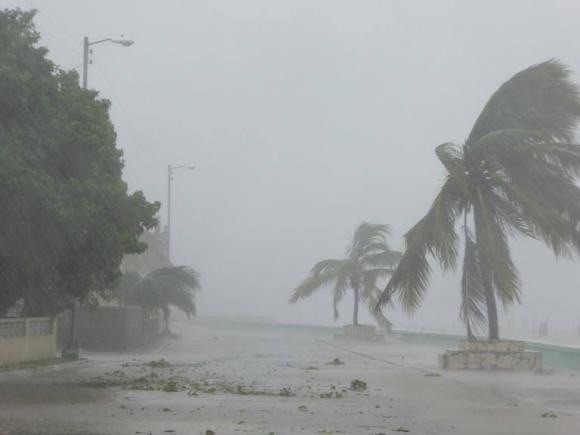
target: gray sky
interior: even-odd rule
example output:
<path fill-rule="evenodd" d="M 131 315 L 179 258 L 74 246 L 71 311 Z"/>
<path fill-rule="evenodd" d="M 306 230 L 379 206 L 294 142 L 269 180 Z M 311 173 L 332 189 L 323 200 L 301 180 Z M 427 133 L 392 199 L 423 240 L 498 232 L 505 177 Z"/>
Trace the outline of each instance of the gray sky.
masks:
<path fill-rule="evenodd" d="M 176 173 L 174 187 L 173 262 L 192 265 L 201 273 L 205 289 L 198 305 L 201 314 L 273 317 L 288 322 L 332 324 L 331 296 L 328 290 L 293 307 L 286 304 L 291 290 L 319 259 L 341 256 L 355 226 L 362 221 L 389 223 L 395 231 L 393 246 L 402 248 L 401 235 L 425 213 L 442 180 L 443 170 L 433 151 L 439 143 L 464 140 L 490 94 L 516 71 L 554 56 L 580 72 L 580 5 L 577 1 L 351 0 L 146 1 L 0 0 L 0 6 L 40 9 L 36 22 L 52 59 L 66 69 L 80 67 L 83 35 L 96 39 L 123 34 L 137 41 L 130 49 L 108 44 L 95 46 L 88 84 L 112 100 L 112 116 L 126 160 L 125 177 L 132 189 L 142 189 L 150 200 L 166 201 L 166 164 L 195 164 L 198 169 Z M 514 257 L 523 275 L 524 305 L 511 311 L 515 323 L 532 322 L 549 317 L 552 328 L 572 331 L 580 321 L 580 267 L 570 262 L 557 263 L 545 247 L 528 241 L 514 243 Z M 458 276 L 435 277 L 424 307 L 411 320 L 397 312 L 390 315 L 402 326 L 450 328 L 458 326 L 459 288 Z M 350 320 L 350 299 L 343 304 L 341 322 Z"/>

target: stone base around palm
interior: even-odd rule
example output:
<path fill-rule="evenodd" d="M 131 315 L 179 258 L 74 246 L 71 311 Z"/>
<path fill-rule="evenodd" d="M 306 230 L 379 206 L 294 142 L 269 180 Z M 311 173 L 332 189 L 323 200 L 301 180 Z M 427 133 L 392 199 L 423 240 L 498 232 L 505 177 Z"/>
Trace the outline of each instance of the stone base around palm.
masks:
<path fill-rule="evenodd" d="M 348 341 L 371 342 L 384 342 L 385 340 L 384 334 L 372 325 L 344 325 L 339 333 L 334 335 L 334 340 L 339 341 Z"/>
<path fill-rule="evenodd" d="M 525 351 L 525 343 L 522 341 L 508 340 L 462 340 L 459 344 L 459 350 L 448 350 L 443 354 L 439 356 L 439 367 L 443 369 L 454 370 L 494 370 L 517 371 L 542 371 L 543 364 L 541 352 L 533 352 Z"/>

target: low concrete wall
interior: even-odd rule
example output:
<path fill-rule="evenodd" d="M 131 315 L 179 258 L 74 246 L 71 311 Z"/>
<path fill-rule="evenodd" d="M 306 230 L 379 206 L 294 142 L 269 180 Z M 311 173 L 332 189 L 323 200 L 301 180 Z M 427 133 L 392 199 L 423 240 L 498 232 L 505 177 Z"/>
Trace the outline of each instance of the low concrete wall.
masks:
<path fill-rule="evenodd" d="M 123 352 L 137 349 L 152 344 L 158 339 L 161 323 L 158 313 L 144 313 L 140 307 L 105 307 L 93 309 L 80 309 L 77 313 L 77 337 L 80 348 L 89 350 Z M 59 344 L 62 348 L 70 339 L 71 318 L 70 311 L 62 314 L 59 319 Z"/>
<path fill-rule="evenodd" d="M 542 370 L 542 356 L 541 352 L 529 352 L 525 351 L 525 345 L 523 341 L 503 340 L 462 340 L 459 344 L 459 350 L 447 350 L 444 354 L 439 356 L 439 365 L 442 369 L 457 370 L 496 370 L 529 371 Z"/>
<path fill-rule="evenodd" d="M 378 342 L 385 341 L 384 334 L 380 333 L 375 326 L 371 325 L 344 325 L 340 333 L 334 335 L 334 339 L 340 341 L 366 341 Z"/>
<path fill-rule="evenodd" d="M 47 359 L 51 359 L 56 356 L 57 348 L 57 332 L 55 319 L 49 318 L 5 318 L 0 320 L 0 365 L 4 365 L 9 364 Z"/>

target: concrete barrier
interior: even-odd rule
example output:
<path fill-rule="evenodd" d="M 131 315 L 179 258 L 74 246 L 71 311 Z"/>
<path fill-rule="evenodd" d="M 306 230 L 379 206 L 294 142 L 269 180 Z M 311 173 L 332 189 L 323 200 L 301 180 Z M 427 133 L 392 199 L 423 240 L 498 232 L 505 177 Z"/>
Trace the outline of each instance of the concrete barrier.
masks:
<path fill-rule="evenodd" d="M 379 342 L 385 342 L 384 334 L 377 330 L 377 328 L 373 325 L 344 325 L 339 333 L 334 335 L 334 339 L 338 341 L 356 341 Z"/>
<path fill-rule="evenodd" d="M 78 343 L 81 349 L 97 351 L 119 352 L 133 351 L 154 344 L 159 337 L 161 322 L 159 312 L 143 312 L 142 308 L 130 306 L 126 307 L 104 306 L 94 309 L 77 309 L 77 335 Z M 70 338 L 71 320 L 70 309 L 60 314 L 58 324 L 59 334 L 59 347 L 64 347 Z"/>
<path fill-rule="evenodd" d="M 49 318 L 0 318 L 0 365 L 4 365 L 32 361 L 55 358 L 57 350 L 56 325 L 55 319 Z"/>

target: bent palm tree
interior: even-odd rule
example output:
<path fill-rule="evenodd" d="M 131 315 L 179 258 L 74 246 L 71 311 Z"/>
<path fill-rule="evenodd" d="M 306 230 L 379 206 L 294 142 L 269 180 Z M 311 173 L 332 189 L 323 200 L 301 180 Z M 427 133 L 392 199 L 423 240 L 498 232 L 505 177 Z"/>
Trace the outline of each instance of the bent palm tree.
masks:
<path fill-rule="evenodd" d="M 488 323 L 490 340 L 499 338 L 496 297 L 505 307 L 520 299 L 520 281 L 509 251 L 508 235 L 518 234 L 542 240 L 559 256 L 571 254 L 571 249 L 580 249 L 578 226 L 580 214 L 580 191 L 574 180 L 580 173 L 580 146 L 573 144 L 575 126 L 580 117 L 579 89 L 569 80 L 569 71 L 556 61 L 551 60 L 523 70 L 502 85 L 492 96 L 478 118 L 469 136 L 462 146 L 446 143 L 436 148 L 437 156 L 447 171 L 447 177 L 428 213 L 405 235 L 406 251 L 380 298 L 377 310 L 396 296 L 406 311 L 411 312 L 421 303 L 431 272 L 427 257 L 430 253 L 447 270 L 456 268 L 458 234 L 454 231 L 457 218 L 464 217 L 465 251 L 461 284 L 462 304 L 460 315 L 467 327 L 468 335 L 472 336 L 474 328 Z"/>
<path fill-rule="evenodd" d="M 192 268 L 185 266 L 172 266 L 154 270 L 143 277 L 135 272 L 126 272 L 120 279 L 115 292 L 116 297 L 125 304 L 141 306 L 146 311 L 153 311 L 160 308 L 164 315 L 164 329 L 168 332 L 170 305 L 182 311 L 189 317 L 196 314 L 195 295 L 201 288 L 197 273 Z"/>
<path fill-rule="evenodd" d="M 338 305 L 345 295 L 348 289 L 352 289 L 354 296 L 353 324 L 358 325 L 359 302 L 367 302 L 378 324 L 383 327 L 390 327 L 390 322 L 381 312 L 373 309 L 378 302 L 380 290 L 377 286 L 378 280 L 390 274 L 400 258 L 402 253 L 390 249 L 386 239 L 390 232 L 389 226 L 385 225 L 362 223 L 356 230 L 352 241 L 347 250 L 347 259 L 332 259 L 320 261 L 312 269 L 309 276 L 294 290 L 289 303 L 294 304 L 299 300 L 310 296 L 317 290 L 327 285 L 334 284 L 333 295 L 334 319 L 339 318 Z"/>

